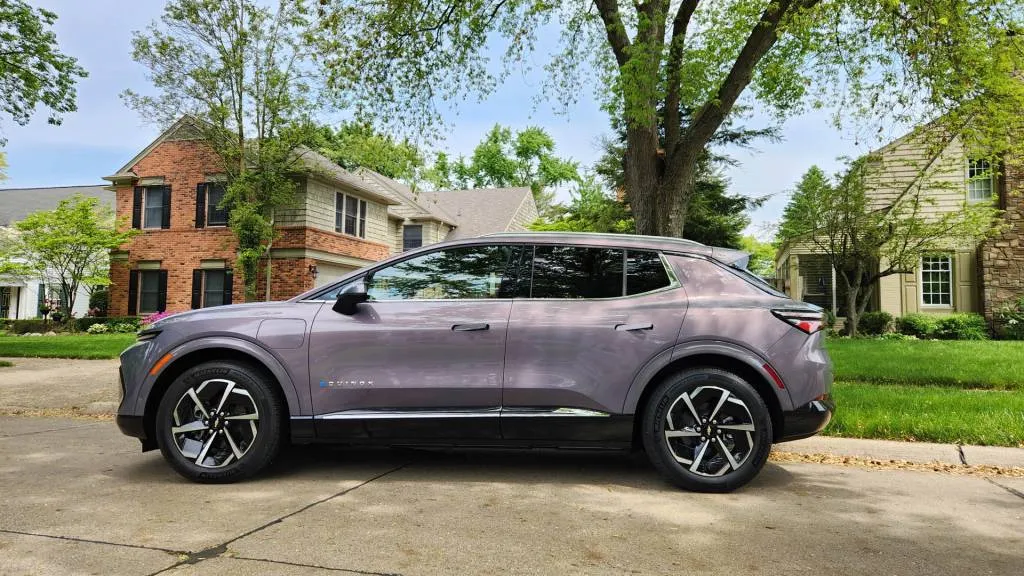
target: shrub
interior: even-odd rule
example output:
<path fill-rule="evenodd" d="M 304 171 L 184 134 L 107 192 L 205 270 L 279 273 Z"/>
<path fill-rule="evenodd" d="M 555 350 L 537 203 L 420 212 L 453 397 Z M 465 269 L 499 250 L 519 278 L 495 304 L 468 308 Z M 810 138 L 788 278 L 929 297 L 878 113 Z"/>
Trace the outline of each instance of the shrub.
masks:
<path fill-rule="evenodd" d="M 139 318 L 134 316 L 126 316 L 124 317 L 88 317 L 80 318 L 75 320 L 76 328 L 80 331 L 87 331 L 92 326 L 96 324 L 106 324 L 108 328 L 112 330 L 115 325 L 122 324 L 127 324 L 132 327 L 123 331 L 128 332 L 134 332 L 138 330 L 140 325 Z"/>
<path fill-rule="evenodd" d="M 978 314 L 960 313 L 938 318 L 934 337 L 947 340 L 986 340 L 989 334 L 987 324 L 984 318 Z"/>
<path fill-rule="evenodd" d="M 88 306 L 90 311 L 90 316 L 95 316 L 97 317 L 106 316 L 108 308 L 109 294 L 106 288 L 97 288 L 90 294 Z"/>
<path fill-rule="evenodd" d="M 54 331 L 58 332 L 63 331 L 66 327 L 53 321 L 48 321 L 41 319 L 24 319 L 20 320 L 10 320 L 6 329 L 12 334 L 18 335 L 28 333 L 44 333 L 50 331 Z"/>
<path fill-rule="evenodd" d="M 86 331 L 87 333 L 92 334 L 104 334 L 110 331 L 107 325 L 102 323 L 98 323 L 90 326 Z"/>
<path fill-rule="evenodd" d="M 896 320 L 896 328 L 898 332 L 904 335 L 920 338 L 929 338 L 933 336 L 937 325 L 937 317 L 933 315 L 918 313 L 911 313 Z"/>
<path fill-rule="evenodd" d="M 128 321 L 126 322 L 111 323 L 107 325 L 109 330 L 116 333 L 134 333 L 139 331 L 140 325 L 138 321 Z"/>
<path fill-rule="evenodd" d="M 995 311 L 994 317 L 996 332 L 1000 338 L 1016 340 L 1024 340 L 1024 295 L 1015 302 L 1006 303 Z"/>
<path fill-rule="evenodd" d="M 886 340 L 895 340 L 900 341 L 915 340 L 919 339 L 916 336 L 903 334 L 898 332 L 888 332 L 879 336 L 879 339 Z"/>
<path fill-rule="evenodd" d="M 867 312 L 861 315 L 858 322 L 858 332 L 865 335 L 880 335 L 889 331 L 893 321 L 893 316 L 887 312 L 881 311 Z"/>

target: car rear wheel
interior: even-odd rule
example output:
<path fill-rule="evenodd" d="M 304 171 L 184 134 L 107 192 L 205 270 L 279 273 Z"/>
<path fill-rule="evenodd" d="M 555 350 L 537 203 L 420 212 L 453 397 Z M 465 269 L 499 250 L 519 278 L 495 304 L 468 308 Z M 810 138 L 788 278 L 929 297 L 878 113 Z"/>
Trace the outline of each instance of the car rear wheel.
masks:
<path fill-rule="evenodd" d="M 769 411 L 763 400 L 751 385 L 735 374 L 716 368 L 695 368 L 678 373 L 660 384 L 645 407 L 642 424 L 644 448 L 653 464 L 671 483 L 688 490 L 706 492 L 729 492 L 744 485 L 754 478 L 764 465 L 771 449 L 772 425 Z"/>
<path fill-rule="evenodd" d="M 246 364 L 230 361 L 216 361 L 204 363 L 188 369 L 169 386 L 160 403 L 156 417 L 157 441 L 163 455 L 178 473 L 193 481 L 212 483 L 232 482 L 252 476 L 270 464 L 279 451 L 282 439 L 282 417 L 284 409 L 271 381 L 260 371 Z"/>

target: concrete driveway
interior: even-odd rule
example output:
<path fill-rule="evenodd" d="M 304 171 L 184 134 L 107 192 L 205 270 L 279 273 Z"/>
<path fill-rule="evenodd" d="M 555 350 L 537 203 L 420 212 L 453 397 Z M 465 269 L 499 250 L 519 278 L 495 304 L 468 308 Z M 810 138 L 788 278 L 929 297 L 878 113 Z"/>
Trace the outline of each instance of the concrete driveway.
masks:
<path fill-rule="evenodd" d="M 770 464 L 751 485 L 732 495 L 706 495 L 681 492 L 666 485 L 642 460 L 618 455 L 536 452 L 439 452 L 400 450 L 291 449 L 270 474 L 239 485 L 205 486 L 184 482 L 165 465 L 158 453 L 139 453 L 137 441 L 121 436 L 112 421 L 0 416 L 0 574 L 309 574 L 335 572 L 357 574 L 868 574 L 1021 574 L 1024 559 L 1024 478 L 1000 478 L 997 484 L 984 477 L 800 463 Z"/>
<path fill-rule="evenodd" d="M 593 453 L 377 450 L 307 447 L 290 449 L 269 473 L 242 485 L 207 486 L 188 483 L 171 471 L 157 452 L 140 453 L 138 441 L 122 436 L 109 416 L 117 399 L 116 361 L 14 360 L 15 368 L 0 368 L 0 575 L 43 574 L 461 574 L 861 574 L 1024 574 L 1024 478 L 940 474 L 920 465 L 916 471 L 787 461 L 770 463 L 751 485 L 730 495 L 684 493 L 666 485 L 642 458 Z M 819 439 L 795 450 L 841 454 L 858 463 L 882 450 L 900 459 L 924 454 L 922 461 L 958 462 L 964 455 L 950 446 Z M 1018 450 L 991 453 L 967 451 L 970 462 L 1019 467 Z"/>

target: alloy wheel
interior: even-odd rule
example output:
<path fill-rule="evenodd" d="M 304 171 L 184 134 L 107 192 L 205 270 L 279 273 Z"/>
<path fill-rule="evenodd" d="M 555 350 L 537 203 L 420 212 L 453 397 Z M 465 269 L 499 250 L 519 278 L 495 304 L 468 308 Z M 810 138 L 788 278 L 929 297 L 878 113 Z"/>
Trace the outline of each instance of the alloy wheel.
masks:
<path fill-rule="evenodd" d="M 718 477 L 739 469 L 754 451 L 756 435 L 756 427 L 750 411 L 744 401 L 724 388 L 713 386 L 701 386 L 676 398 L 666 413 L 664 433 L 666 443 L 674 459 L 693 473 L 701 476 Z"/>
<path fill-rule="evenodd" d="M 198 466 L 206 468 L 221 468 L 242 459 L 254 444 L 259 430 L 259 411 L 251 394 L 242 386 L 232 380 L 217 378 L 205 380 L 197 386 L 188 388 L 180 397 L 171 414 L 172 423 L 171 434 L 174 443 L 181 455 Z"/>

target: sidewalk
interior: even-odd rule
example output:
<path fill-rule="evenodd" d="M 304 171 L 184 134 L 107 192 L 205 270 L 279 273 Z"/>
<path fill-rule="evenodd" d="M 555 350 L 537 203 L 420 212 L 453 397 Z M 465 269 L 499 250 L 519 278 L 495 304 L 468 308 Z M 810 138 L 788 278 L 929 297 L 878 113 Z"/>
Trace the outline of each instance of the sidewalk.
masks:
<path fill-rule="evenodd" d="M 949 464 L 985 465 L 1008 468 L 1013 467 L 1024 468 L 1024 449 L 1018 448 L 944 444 L 859 439 L 819 436 L 815 436 L 804 440 L 775 444 L 773 451 L 803 454 L 826 454 L 883 460 L 901 460 L 918 463 L 939 462 Z"/>

